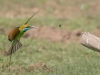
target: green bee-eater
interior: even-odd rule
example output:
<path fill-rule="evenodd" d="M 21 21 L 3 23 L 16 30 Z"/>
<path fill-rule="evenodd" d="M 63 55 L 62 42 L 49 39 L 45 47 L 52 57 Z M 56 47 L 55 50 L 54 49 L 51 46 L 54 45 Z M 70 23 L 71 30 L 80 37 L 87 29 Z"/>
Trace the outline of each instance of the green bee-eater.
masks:
<path fill-rule="evenodd" d="M 12 53 L 16 52 L 22 45 L 20 42 L 20 39 L 22 36 L 26 31 L 32 29 L 30 28 L 34 28 L 34 26 L 28 26 L 27 24 L 29 21 L 36 13 L 30 17 L 27 22 L 26 22 L 22 25 L 20 27 L 16 27 L 12 29 L 8 36 L 8 40 L 11 41 L 12 45 L 9 50 L 4 54 L 8 56 L 9 54 L 10 56 L 10 60 L 11 62 L 11 57 Z M 10 62 L 9 63 L 10 65 Z"/>

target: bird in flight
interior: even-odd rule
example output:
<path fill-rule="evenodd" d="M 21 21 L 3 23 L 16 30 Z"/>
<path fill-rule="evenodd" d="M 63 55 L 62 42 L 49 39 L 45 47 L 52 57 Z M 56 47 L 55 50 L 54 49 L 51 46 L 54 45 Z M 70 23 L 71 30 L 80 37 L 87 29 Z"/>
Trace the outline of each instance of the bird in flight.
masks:
<path fill-rule="evenodd" d="M 61 24 L 58 26 L 61 27 Z"/>
<path fill-rule="evenodd" d="M 7 56 L 11 55 L 10 56 L 10 60 L 9 64 L 10 66 L 11 58 L 12 54 L 18 50 L 22 45 L 20 42 L 20 39 L 24 33 L 28 30 L 33 29 L 31 28 L 35 28 L 35 26 L 31 26 L 27 25 L 27 24 L 32 17 L 37 13 L 40 11 L 37 12 L 33 15 L 22 25 L 18 27 L 13 28 L 8 35 L 8 39 L 12 44 L 12 45 L 9 50 L 4 54 Z"/>

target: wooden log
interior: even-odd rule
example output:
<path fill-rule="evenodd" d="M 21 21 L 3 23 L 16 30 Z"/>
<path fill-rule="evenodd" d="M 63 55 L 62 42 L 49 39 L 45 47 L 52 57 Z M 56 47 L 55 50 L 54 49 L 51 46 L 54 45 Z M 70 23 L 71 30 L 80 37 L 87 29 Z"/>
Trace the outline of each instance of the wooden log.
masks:
<path fill-rule="evenodd" d="M 88 48 L 92 49 L 92 50 L 100 52 L 100 38 L 98 38 L 98 37 L 94 35 L 89 33 L 90 32 L 84 32 L 82 35 L 81 40 L 81 44 Z"/>

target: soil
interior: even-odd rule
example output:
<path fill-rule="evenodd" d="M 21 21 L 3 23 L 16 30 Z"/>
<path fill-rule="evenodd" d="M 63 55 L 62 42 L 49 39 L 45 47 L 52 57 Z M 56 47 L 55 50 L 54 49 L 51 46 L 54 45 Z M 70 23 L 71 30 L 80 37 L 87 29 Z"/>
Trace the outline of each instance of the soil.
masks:
<path fill-rule="evenodd" d="M 42 27 L 38 27 L 35 29 L 30 30 L 25 33 L 24 38 L 25 38 L 29 37 L 33 39 L 36 38 L 44 39 L 49 40 L 53 42 L 66 42 L 70 40 L 78 40 L 81 34 L 82 33 L 78 30 L 75 30 L 71 32 L 66 30 L 63 30 L 59 28 L 60 29 L 53 27 L 47 27 L 43 26 L 45 27 L 40 28 Z"/>
<path fill-rule="evenodd" d="M 80 38 L 83 32 L 81 32 L 81 31 L 77 29 L 78 30 L 69 31 L 64 29 L 58 28 L 56 28 L 52 26 L 46 27 L 48 26 L 44 26 L 42 27 L 38 27 L 34 29 L 32 29 L 28 31 L 24 34 L 23 38 L 25 38 L 38 39 L 36 38 L 41 39 L 48 40 L 52 42 L 64 42 L 62 43 L 67 42 L 73 41 L 78 42 L 80 41 Z M 100 32 L 100 29 L 94 29 L 96 30 L 89 32 L 92 34 L 98 37 L 100 37 L 100 33 L 97 32 Z M 0 28 L 0 34 L 4 34 L 8 35 L 10 30 L 7 32 L 5 32 L 7 31 L 2 28 Z"/>

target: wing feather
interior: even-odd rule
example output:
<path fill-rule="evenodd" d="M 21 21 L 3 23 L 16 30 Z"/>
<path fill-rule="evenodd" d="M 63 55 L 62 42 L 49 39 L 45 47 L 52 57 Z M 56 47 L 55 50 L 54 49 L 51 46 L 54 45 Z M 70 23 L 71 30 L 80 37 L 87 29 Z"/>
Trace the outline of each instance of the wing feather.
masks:
<path fill-rule="evenodd" d="M 15 40 L 14 39 L 18 33 L 20 33 L 19 27 L 16 27 L 12 29 L 8 35 L 8 37 L 9 41 Z"/>
<path fill-rule="evenodd" d="M 6 56 L 10 55 L 18 50 L 22 45 L 18 40 L 10 47 L 10 48 L 6 53 L 5 55 L 8 55 Z"/>

